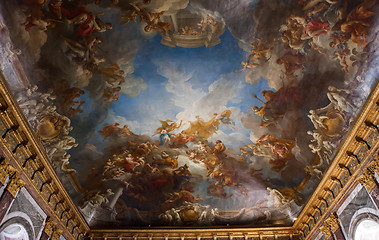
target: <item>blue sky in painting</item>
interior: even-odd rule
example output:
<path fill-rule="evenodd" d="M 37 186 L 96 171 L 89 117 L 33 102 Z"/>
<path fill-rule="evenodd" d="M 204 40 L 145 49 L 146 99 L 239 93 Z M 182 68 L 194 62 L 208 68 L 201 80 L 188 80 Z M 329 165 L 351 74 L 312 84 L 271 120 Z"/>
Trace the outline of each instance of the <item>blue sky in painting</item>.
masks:
<path fill-rule="evenodd" d="M 186 107 L 178 106 L 173 99 L 183 97 L 183 101 L 197 101 L 201 97 L 208 98 L 213 84 L 223 78 L 221 82 L 230 84 L 234 91 L 235 96 L 223 103 L 223 107 L 237 109 L 241 115 L 255 105 L 262 105 L 253 97 L 253 93 L 259 95 L 262 90 L 269 88 L 263 78 L 257 85 L 252 85 L 245 82 L 245 73 L 238 73 L 234 70 L 240 67 L 240 62 L 246 58 L 247 54 L 238 45 L 238 41 L 226 30 L 222 36 L 220 44 L 210 48 L 203 47 L 195 48 L 168 47 L 160 43 L 161 37 L 157 35 L 148 41 L 140 48 L 134 61 L 134 78 L 143 78 L 147 88 L 136 97 L 130 97 L 124 94 L 120 96 L 118 102 L 114 102 L 111 109 L 114 119 L 124 119 L 133 133 L 152 135 L 156 128 L 160 126 L 159 119 L 164 120 L 168 119 L 189 121 L 195 119 L 181 119 L 177 117 L 178 113 L 186 111 Z M 186 76 L 190 75 L 189 80 L 184 83 L 191 87 L 191 92 L 184 91 L 178 92 L 167 91 L 168 78 L 162 74 L 164 67 Z M 250 130 L 240 127 L 235 130 L 225 125 L 221 125 L 220 130 L 227 134 L 238 131 L 245 136 L 244 140 L 248 141 Z M 204 120 L 208 120 L 212 117 L 211 113 L 207 116 L 199 114 Z M 107 118 L 104 123 L 112 124 L 112 118 Z M 241 119 L 232 119 L 238 123 Z M 201 106 L 202 109 L 208 106 Z M 198 114 L 194 112 L 193 116 Z"/>

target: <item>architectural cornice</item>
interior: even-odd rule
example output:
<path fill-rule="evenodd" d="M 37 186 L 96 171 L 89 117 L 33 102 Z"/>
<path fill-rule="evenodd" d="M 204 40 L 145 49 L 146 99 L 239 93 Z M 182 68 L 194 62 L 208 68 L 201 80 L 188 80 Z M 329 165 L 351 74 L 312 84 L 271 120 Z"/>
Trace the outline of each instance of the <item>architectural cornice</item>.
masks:
<path fill-rule="evenodd" d="M 15 181 L 14 187 L 21 187 L 21 183 L 25 183 L 25 187 L 41 206 L 43 209 L 57 224 L 55 231 L 55 235 L 62 232 L 67 239 L 82 239 L 89 228 L 86 222 L 64 188 L 55 172 L 51 166 L 44 150 L 31 129 L 12 95 L 3 75 L 1 73 L 0 78 L 0 126 L 2 134 L 0 137 L 0 143 L 3 156 L 14 169 L 18 173 L 19 181 Z M 64 208 L 69 210 L 64 218 L 60 218 Z M 67 218 L 73 221 L 67 221 Z"/>
<path fill-rule="evenodd" d="M 334 158 L 329 168 L 324 174 L 323 178 L 299 216 L 293 227 L 302 232 L 305 239 L 312 239 L 314 231 L 320 228 L 334 210 L 335 211 L 353 190 L 358 183 L 357 179 L 361 176 L 365 168 L 377 155 L 379 144 L 379 132 L 377 126 L 379 122 L 379 108 L 378 104 L 379 98 L 379 85 L 377 84 L 356 118 Z"/>
<path fill-rule="evenodd" d="M 233 238 L 246 239 L 253 238 L 272 237 L 276 238 L 284 236 L 289 237 L 289 239 L 298 239 L 299 233 L 292 227 L 271 227 L 249 228 L 206 228 L 179 228 L 175 229 L 169 228 L 129 229 L 125 229 L 121 230 L 117 229 L 95 229 L 90 231 L 89 235 L 90 239 L 104 238 L 109 239 L 141 239 L 152 238 L 182 239 L 223 239 L 228 239 L 232 240 Z"/>

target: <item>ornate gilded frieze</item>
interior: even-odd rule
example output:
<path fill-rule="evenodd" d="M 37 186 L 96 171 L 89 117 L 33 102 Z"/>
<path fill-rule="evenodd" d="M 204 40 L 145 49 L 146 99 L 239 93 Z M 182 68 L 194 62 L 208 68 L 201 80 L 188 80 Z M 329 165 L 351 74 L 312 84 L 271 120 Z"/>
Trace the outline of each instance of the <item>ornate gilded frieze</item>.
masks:
<path fill-rule="evenodd" d="M 49 236 L 53 229 L 56 228 L 57 225 L 52 218 L 48 217 L 45 223 L 43 231 Z"/>
<path fill-rule="evenodd" d="M 290 240 L 300 239 L 299 233 L 291 227 L 279 227 L 275 228 L 265 227 L 260 228 L 226 228 L 220 229 L 200 228 L 178 229 L 140 229 L 118 230 L 91 230 L 88 237 L 92 240 L 99 239 L 131 239 L 135 240 L 142 239 L 197 239 L 205 239 L 222 240 L 245 239 L 245 240 L 252 239 L 292 239 Z"/>

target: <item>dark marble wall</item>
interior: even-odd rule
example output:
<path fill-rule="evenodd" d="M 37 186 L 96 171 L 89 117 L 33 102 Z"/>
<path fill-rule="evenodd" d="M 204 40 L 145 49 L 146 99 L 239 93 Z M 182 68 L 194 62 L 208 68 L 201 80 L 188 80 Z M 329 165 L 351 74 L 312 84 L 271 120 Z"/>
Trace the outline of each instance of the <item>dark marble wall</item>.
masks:
<path fill-rule="evenodd" d="M 341 229 L 341 233 L 344 235 L 345 239 L 351 239 L 350 233 L 351 233 L 354 226 L 353 222 L 362 214 L 367 213 L 375 215 L 379 214 L 378 207 L 373 199 L 371 195 L 372 192 L 369 193 L 365 187 L 359 184 L 341 206 L 338 210 L 337 213 L 340 224 Z"/>
<path fill-rule="evenodd" d="M 47 216 L 38 205 L 31 196 L 25 188 L 20 190 L 15 198 L 9 194 L 9 192 L 5 191 L 2 193 L 1 198 L 6 198 L 8 193 L 10 197 L 9 201 L 6 201 L 10 204 L 6 206 L 1 206 L 5 209 L 1 209 L 4 214 L 5 215 L 0 223 L 0 232 L 8 226 L 14 223 L 18 223 L 24 226 L 29 236 L 30 240 L 34 240 L 39 239 L 42 233 L 44 225 L 45 220 Z"/>

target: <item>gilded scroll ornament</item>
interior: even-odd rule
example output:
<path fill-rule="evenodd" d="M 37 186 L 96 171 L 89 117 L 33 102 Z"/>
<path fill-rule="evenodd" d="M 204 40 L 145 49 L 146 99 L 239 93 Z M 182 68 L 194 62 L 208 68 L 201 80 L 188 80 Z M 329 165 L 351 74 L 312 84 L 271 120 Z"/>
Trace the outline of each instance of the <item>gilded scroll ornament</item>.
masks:
<path fill-rule="evenodd" d="M 328 240 L 332 235 L 332 233 L 336 231 L 339 227 L 339 225 L 338 216 L 335 214 L 337 213 L 332 213 L 328 219 L 326 219 L 324 225 L 319 228 Z"/>
<path fill-rule="evenodd" d="M 45 223 L 43 231 L 48 235 L 50 235 L 51 231 L 55 228 L 56 228 L 56 224 L 57 225 L 50 217 L 48 217 Z"/>
<path fill-rule="evenodd" d="M 10 192 L 13 197 L 16 197 L 18 191 L 25 186 L 25 182 L 19 178 L 17 173 L 11 177 L 6 189 Z"/>
<path fill-rule="evenodd" d="M 367 166 L 362 175 L 358 180 L 358 182 L 366 187 L 368 191 L 372 191 L 371 190 L 375 185 L 376 182 L 374 174 L 379 172 L 379 158 L 377 157 Z"/>
<path fill-rule="evenodd" d="M 321 232 L 324 234 L 327 239 L 328 239 L 332 236 L 332 232 L 330 226 L 328 224 L 324 224 L 324 225 L 320 227 Z"/>
<path fill-rule="evenodd" d="M 4 183 L 8 177 L 9 176 L 13 175 L 15 173 L 15 169 L 9 164 L 5 162 L 5 159 L 0 165 L 0 183 Z"/>
<path fill-rule="evenodd" d="M 358 182 L 366 187 L 367 190 L 369 191 L 373 188 L 375 184 L 375 180 L 372 172 L 365 170 L 361 177 L 359 179 L 358 177 Z"/>
<path fill-rule="evenodd" d="M 57 240 L 61 235 L 63 231 L 57 227 L 54 227 L 53 233 L 52 234 L 50 238 L 52 240 Z"/>
<path fill-rule="evenodd" d="M 330 225 L 332 231 L 334 232 L 339 228 L 339 224 L 338 217 L 336 214 L 337 213 L 332 213 L 330 216 L 325 222 Z"/>

